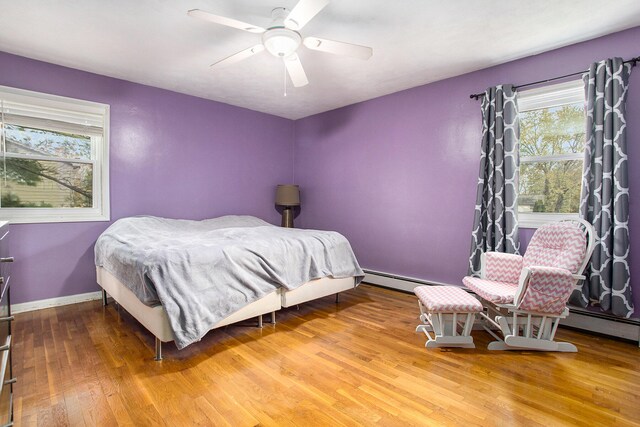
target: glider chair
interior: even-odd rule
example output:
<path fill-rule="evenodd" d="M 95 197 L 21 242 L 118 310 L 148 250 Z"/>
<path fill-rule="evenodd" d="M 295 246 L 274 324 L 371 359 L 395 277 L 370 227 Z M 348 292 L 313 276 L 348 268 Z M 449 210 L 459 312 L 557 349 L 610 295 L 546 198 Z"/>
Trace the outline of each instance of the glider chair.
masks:
<path fill-rule="evenodd" d="M 464 277 L 463 284 L 482 299 L 486 310 L 480 313 L 485 328 L 497 341 L 489 343 L 488 350 L 530 350 L 576 352 L 577 348 L 573 344 L 555 341 L 554 337 L 560 320 L 568 316 L 569 311 L 566 305 L 571 293 L 580 280 L 586 279 L 582 274 L 592 254 L 595 240 L 592 226 L 584 220 L 568 220 L 545 225 L 537 229 L 530 242 L 524 256 L 494 252 L 483 253 L 481 260 L 481 277 Z M 501 332 L 502 338 L 494 332 L 497 328 Z"/>

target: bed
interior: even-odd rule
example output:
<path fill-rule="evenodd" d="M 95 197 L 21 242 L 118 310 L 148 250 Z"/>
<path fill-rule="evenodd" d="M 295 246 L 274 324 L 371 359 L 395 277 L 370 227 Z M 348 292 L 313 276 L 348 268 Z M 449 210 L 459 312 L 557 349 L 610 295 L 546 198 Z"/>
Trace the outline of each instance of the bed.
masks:
<path fill-rule="evenodd" d="M 118 220 L 103 233 L 96 243 L 96 275 L 103 292 L 103 305 L 109 295 L 155 336 L 156 360 L 162 360 L 162 343 L 174 341 L 179 349 L 199 340 L 210 330 L 251 318 L 258 318 L 258 325 L 262 326 L 262 315 L 270 313 L 274 323 L 276 310 L 355 288 L 364 275 L 347 240 L 337 232 L 282 229 L 251 216 L 226 216 L 202 221 L 173 220 L 155 217 L 135 217 Z"/>

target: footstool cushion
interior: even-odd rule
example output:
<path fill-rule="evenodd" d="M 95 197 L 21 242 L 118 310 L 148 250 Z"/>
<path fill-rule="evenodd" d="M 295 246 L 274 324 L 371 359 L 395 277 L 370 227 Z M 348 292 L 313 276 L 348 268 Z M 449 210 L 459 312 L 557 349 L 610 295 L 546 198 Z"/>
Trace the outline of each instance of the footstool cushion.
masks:
<path fill-rule="evenodd" d="M 481 312 L 483 308 L 482 304 L 474 297 L 461 288 L 453 286 L 431 286 L 425 285 L 414 288 L 414 292 L 426 310 L 431 313 L 474 313 Z"/>

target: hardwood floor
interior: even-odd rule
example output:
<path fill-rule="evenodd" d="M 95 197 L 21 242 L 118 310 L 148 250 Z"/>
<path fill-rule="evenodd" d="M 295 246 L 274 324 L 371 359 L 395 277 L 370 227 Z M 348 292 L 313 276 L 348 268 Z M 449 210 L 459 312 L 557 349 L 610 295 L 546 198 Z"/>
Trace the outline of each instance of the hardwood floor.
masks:
<path fill-rule="evenodd" d="M 414 333 L 418 312 L 415 296 L 362 284 L 358 289 L 342 294 L 339 305 L 330 297 L 279 312 L 276 326 L 268 324 L 260 331 L 252 321 L 210 332 L 202 341 L 178 352 L 172 344 L 165 344 L 163 362 L 153 361 L 153 338 L 129 315 L 112 304 L 104 308 L 96 301 L 16 315 L 14 360 L 16 383 L 14 404 L 16 424 L 49 426 L 114 425 L 213 425 L 218 426 L 387 425 L 640 425 L 640 351 L 636 345 L 562 329 L 557 336 L 578 345 L 579 354 L 486 351 L 490 336 L 481 330 L 472 332 L 478 349 L 424 349 L 424 335 Z"/>

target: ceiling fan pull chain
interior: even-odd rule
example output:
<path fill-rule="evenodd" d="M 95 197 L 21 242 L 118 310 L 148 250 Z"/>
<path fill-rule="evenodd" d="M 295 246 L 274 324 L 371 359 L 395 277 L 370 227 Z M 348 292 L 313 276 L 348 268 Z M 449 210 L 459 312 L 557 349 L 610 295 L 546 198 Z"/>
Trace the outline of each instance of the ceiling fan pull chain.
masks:
<path fill-rule="evenodd" d="M 287 72 L 286 68 L 285 59 L 283 59 L 283 63 L 284 79 L 284 97 L 288 96 L 287 95 Z"/>

